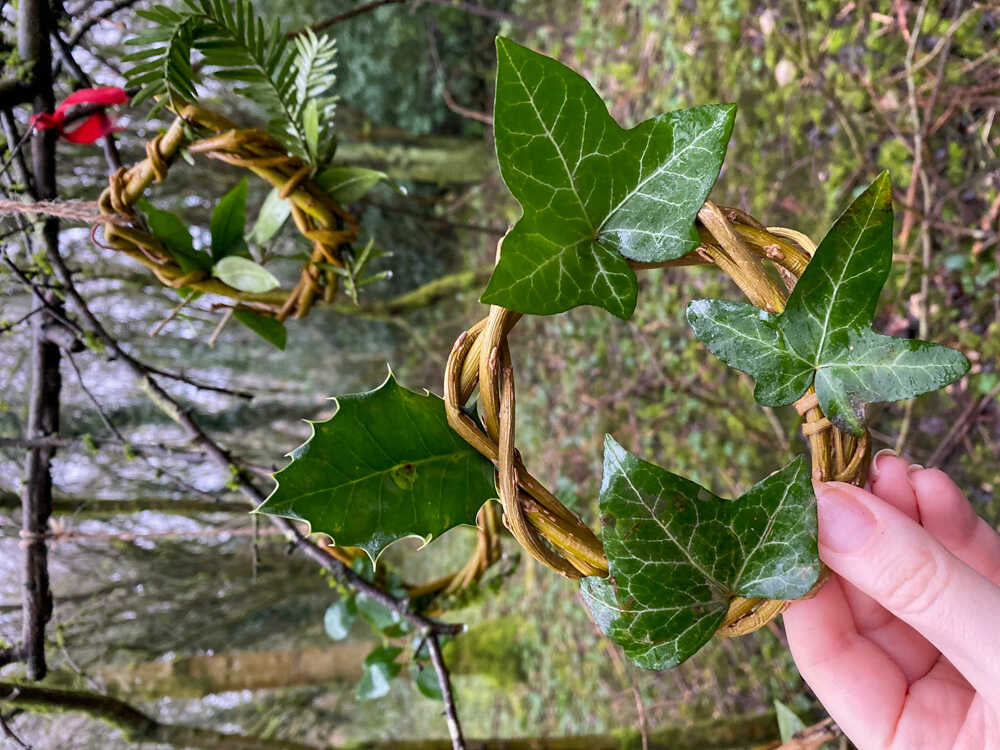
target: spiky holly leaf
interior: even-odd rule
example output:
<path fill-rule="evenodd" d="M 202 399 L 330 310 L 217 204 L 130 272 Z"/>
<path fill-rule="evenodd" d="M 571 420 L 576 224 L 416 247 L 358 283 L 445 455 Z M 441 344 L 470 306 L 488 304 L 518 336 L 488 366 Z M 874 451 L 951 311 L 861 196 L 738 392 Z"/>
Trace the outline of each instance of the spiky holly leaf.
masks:
<path fill-rule="evenodd" d="M 460 524 L 475 525 L 478 509 L 495 495 L 493 465 L 448 427 L 443 400 L 430 393 L 417 393 L 401 387 L 391 373 L 380 387 L 368 392 L 336 397 L 337 410 L 329 420 L 313 423 L 313 436 L 291 453 L 292 462 L 274 476 L 279 483 L 257 512 L 306 521 L 313 532 L 327 533 L 338 545 L 361 547 L 375 562 L 386 546 L 403 537 L 416 536 L 427 541 Z"/>
<path fill-rule="evenodd" d="M 755 399 L 762 404 L 775 407 L 796 401 L 813 384 L 823 413 L 839 428 L 858 435 L 863 432 L 866 403 L 906 399 L 947 385 L 968 372 L 969 361 L 956 350 L 924 341 L 889 337 L 871 330 L 878 298 L 890 271 L 892 248 L 892 207 L 888 173 L 883 173 L 842 215 L 827 234 L 796 285 L 780 315 L 773 315 L 746 304 L 719 300 L 693 300 L 687 308 L 687 318 L 698 338 L 725 363 L 756 378 Z"/>
<path fill-rule="evenodd" d="M 806 594 L 818 578 L 820 567 L 817 548 L 815 499 L 806 460 L 800 456 L 779 471 L 764 479 L 735 501 L 721 499 L 699 485 L 637 458 L 607 436 L 600 503 L 603 525 L 602 538 L 611 573 L 608 579 L 584 578 L 580 589 L 594 618 L 603 631 L 621 645 L 636 665 L 652 669 L 664 669 L 682 662 L 706 643 L 720 626 L 733 596 L 791 599 Z"/>
<path fill-rule="evenodd" d="M 482 300 L 527 313 L 552 314 L 583 304 L 597 305 L 624 319 L 630 317 L 636 305 L 637 281 L 628 261 L 660 261 L 676 258 L 698 246 L 693 220 L 719 174 L 736 111 L 733 105 L 700 107 L 658 116 L 625 131 L 613 120 L 601 99 L 584 78 L 558 62 L 499 36 L 497 40 L 498 70 L 494 116 L 496 149 L 502 177 L 523 208 L 523 215 L 504 240 L 501 257 Z"/>

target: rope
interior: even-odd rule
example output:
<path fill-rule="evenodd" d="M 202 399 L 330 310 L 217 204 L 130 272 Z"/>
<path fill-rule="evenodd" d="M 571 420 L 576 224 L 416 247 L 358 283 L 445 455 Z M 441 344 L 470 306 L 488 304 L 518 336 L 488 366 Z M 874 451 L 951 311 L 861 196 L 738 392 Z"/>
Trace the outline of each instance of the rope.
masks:
<path fill-rule="evenodd" d="M 522 314 L 491 305 L 488 316 L 458 336 L 449 355 L 444 375 L 444 398 L 449 425 L 476 450 L 494 463 L 504 525 L 531 556 L 566 577 L 607 576 L 610 569 L 600 541 L 590 528 L 566 507 L 527 470 L 515 445 L 515 390 L 513 369 L 507 339 Z M 791 289 L 816 247 L 806 236 L 792 230 L 765 226 L 740 210 L 707 204 L 699 213 L 702 246 L 694 253 L 663 265 L 694 265 L 708 261 L 728 272 L 757 306 L 775 313 L 783 309 L 786 295 L 760 265 L 765 258 L 776 265 Z M 810 445 L 813 477 L 821 481 L 835 479 L 861 485 L 865 482 L 871 445 L 867 432 L 859 438 L 841 433 L 823 414 L 813 387 L 794 406 L 803 419 L 802 431 Z M 734 597 L 717 635 L 723 637 L 741 636 L 765 626 L 789 606 L 790 601 Z M 480 422 L 473 420 L 464 409 L 477 390 Z M 830 574 L 824 566 L 815 585 L 803 598 L 813 597 Z M 767 279 L 767 283 L 749 284 L 747 278 Z M 637 270 L 654 264 L 633 264 Z"/>
<path fill-rule="evenodd" d="M 109 217 L 102 214 L 99 203 L 88 201 L 39 201 L 30 203 L 13 200 L 0 199 L 0 214 L 40 214 L 57 217 L 86 224 L 103 224 L 110 221 L 117 224 L 128 224 L 127 220 L 120 217 Z"/>

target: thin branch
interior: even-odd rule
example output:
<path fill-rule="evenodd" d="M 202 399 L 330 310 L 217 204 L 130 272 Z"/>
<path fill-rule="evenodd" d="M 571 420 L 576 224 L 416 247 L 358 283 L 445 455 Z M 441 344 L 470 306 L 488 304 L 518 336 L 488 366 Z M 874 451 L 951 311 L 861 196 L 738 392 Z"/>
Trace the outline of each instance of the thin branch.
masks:
<path fill-rule="evenodd" d="M 428 47 L 433 67 L 442 87 L 442 97 L 450 110 L 463 117 L 476 120 L 489 126 L 493 127 L 493 117 L 488 114 L 467 108 L 458 104 L 453 98 L 449 90 L 447 77 L 437 48 L 436 25 L 432 18 L 427 18 L 425 24 L 428 40 Z"/>
<path fill-rule="evenodd" d="M 17 736 L 9 726 L 4 716 L 0 713 L 0 730 L 6 738 L 12 742 L 15 746 L 24 750 L 32 750 L 31 746 L 27 744 Z"/>
<path fill-rule="evenodd" d="M 442 655 L 437 634 L 432 633 L 427 636 L 426 641 L 432 663 L 436 672 L 445 708 L 445 714 L 452 743 L 453 750 L 465 750 L 466 746 L 458 716 L 448 671 Z"/>
<path fill-rule="evenodd" d="M 117 0 L 112 6 L 98 14 L 85 19 L 77 30 L 67 41 L 67 48 L 72 49 L 77 45 L 84 35 L 88 33 L 94 26 L 104 20 L 106 20 L 119 11 L 130 7 L 136 4 L 140 0 Z"/>
<path fill-rule="evenodd" d="M 375 10 L 380 7 L 392 4 L 401 4 L 407 2 L 407 0 L 373 0 L 373 1 L 344 12 L 313 24 L 308 27 L 314 32 L 318 32 L 345 21 Z M 304 29 L 293 32 L 291 32 L 286 36 L 293 38 L 306 32 Z"/>

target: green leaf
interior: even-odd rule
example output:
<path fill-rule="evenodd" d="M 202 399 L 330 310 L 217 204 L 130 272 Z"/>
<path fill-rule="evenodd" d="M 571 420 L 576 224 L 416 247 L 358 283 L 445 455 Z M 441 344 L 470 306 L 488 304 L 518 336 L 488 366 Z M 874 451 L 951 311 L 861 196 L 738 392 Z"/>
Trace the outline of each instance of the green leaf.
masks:
<path fill-rule="evenodd" d="M 637 279 L 627 260 L 658 261 L 676 258 L 698 246 L 694 220 L 718 175 L 736 114 L 734 105 L 699 107 L 658 116 L 625 131 L 613 120 L 599 96 L 581 76 L 554 60 L 497 37 L 498 66 L 495 111 L 495 142 L 502 177 L 523 208 L 523 216 L 504 239 L 500 259 L 482 300 L 526 313 L 553 314 L 584 304 L 599 305 L 619 317 L 628 318 L 635 308 Z"/>
<path fill-rule="evenodd" d="M 251 235 L 258 244 L 263 244 L 268 242 L 276 235 L 290 215 L 291 209 L 290 202 L 279 197 L 278 189 L 274 188 L 268 194 L 261 207 Z"/>
<path fill-rule="evenodd" d="M 201 251 L 195 250 L 190 232 L 180 218 L 170 212 L 158 209 L 145 199 L 140 199 L 136 204 L 144 214 L 151 231 L 163 244 L 166 249 L 185 273 L 212 268 L 212 260 L 208 254 Z"/>
<path fill-rule="evenodd" d="M 374 562 L 389 543 L 408 536 L 417 536 L 427 541 L 460 524 L 474 525 L 481 504 L 495 497 L 493 465 L 449 428 L 442 399 L 434 395 L 415 393 L 400 386 L 391 373 L 379 388 L 368 392 L 338 397 L 335 415 L 325 422 L 313 423 L 313 436 L 291 454 L 293 462 L 275 475 L 279 484 L 257 511 L 306 521 L 314 533 L 326 533 L 339 545 L 362 547 Z"/>
<path fill-rule="evenodd" d="M 426 697 L 435 700 L 443 700 L 443 695 L 434 669 L 425 664 L 414 662 L 411 665 L 411 675 L 419 692 Z"/>
<path fill-rule="evenodd" d="M 225 194 L 211 213 L 210 226 L 212 256 L 214 261 L 218 261 L 225 257 L 235 249 L 245 246 L 243 239 L 246 217 L 246 205 L 248 189 L 248 180 L 244 177 L 235 187 Z"/>
<path fill-rule="evenodd" d="M 357 611 L 362 617 L 376 631 L 383 632 L 401 623 L 402 619 L 397 612 L 384 606 L 376 600 L 362 593 L 356 596 Z"/>
<path fill-rule="evenodd" d="M 237 308 L 234 313 L 235 319 L 280 350 L 284 350 L 286 345 L 287 333 L 285 325 L 274 318 L 260 314 L 245 308 Z"/>
<path fill-rule="evenodd" d="M 380 171 L 360 167 L 334 166 L 326 169 L 317 176 L 315 181 L 316 185 L 329 194 L 337 203 L 344 204 L 353 202 L 363 197 L 377 184 L 382 181 L 389 181 L 388 175 Z"/>
<path fill-rule="evenodd" d="M 806 594 L 818 578 L 820 567 L 817 548 L 815 502 L 808 464 L 802 455 L 734 501 L 723 500 L 695 483 L 634 457 L 607 435 L 600 503 L 603 525 L 603 541 L 610 568 L 609 579 L 585 578 L 580 587 L 595 620 L 604 632 L 620 644 L 638 666 L 662 670 L 682 662 L 710 640 L 724 618 L 733 596 L 793 599 Z"/>
<path fill-rule="evenodd" d="M 391 681 L 401 672 L 401 665 L 395 662 L 396 657 L 402 652 L 401 648 L 393 646 L 384 646 L 374 649 L 366 658 L 364 664 L 364 671 L 358 686 L 357 696 L 361 700 L 370 700 L 382 697 L 389 693 Z"/>
<path fill-rule="evenodd" d="M 785 704 L 775 698 L 774 704 L 779 730 L 779 735 L 782 743 L 787 743 L 791 741 L 794 734 L 806 728 L 805 723 Z"/>
<path fill-rule="evenodd" d="M 348 637 L 354 622 L 357 610 L 353 597 L 348 597 L 336 601 L 328 607 L 324 615 L 324 630 L 330 638 L 337 641 L 342 640 Z"/>
<path fill-rule="evenodd" d="M 781 315 L 773 315 L 746 304 L 716 300 L 693 300 L 687 308 L 687 318 L 698 338 L 725 363 L 756 378 L 755 399 L 764 405 L 777 406 L 793 402 L 814 384 L 820 405 L 827 417 L 841 430 L 862 434 L 866 403 L 902 400 L 945 386 L 964 375 L 970 366 L 967 359 L 954 349 L 918 340 L 894 338 L 876 333 L 871 329 L 878 298 L 890 271 L 892 235 L 891 191 L 887 172 L 882 174 L 840 217 L 823 240 L 796 285 Z"/>
<path fill-rule="evenodd" d="M 266 269 L 258 263 L 246 258 L 235 256 L 229 256 L 215 263 L 212 269 L 213 275 L 237 290 L 249 293 L 264 293 L 280 286 L 280 282 Z"/>

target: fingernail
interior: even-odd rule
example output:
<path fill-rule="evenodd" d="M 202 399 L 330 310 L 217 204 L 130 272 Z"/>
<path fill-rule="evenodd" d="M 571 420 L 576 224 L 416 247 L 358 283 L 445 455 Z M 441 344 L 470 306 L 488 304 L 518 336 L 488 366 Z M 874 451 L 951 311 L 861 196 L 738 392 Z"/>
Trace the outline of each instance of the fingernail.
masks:
<path fill-rule="evenodd" d="M 880 469 L 879 464 L 880 460 L 883 456 L 898 457 L 898 455 L 893 449 L 886 448 L 878 451 L 874 456 L 872 460 L 870 474 L 872 480 L 877 479 Z"/>
<path fill-rule="evenodd" d="M 862 504 L 853 497 L 845 492 L 825 485 L 817 494 L 817 507 L 819 530 L 819 544 L 836 553 L 852 553 L 862 548 L 876 529 L 876 522 L 872 513 Z"/>
<path fill-rule="evenodd" d="M 909 465 L 907 469 L 908 474 L 911 474 L 915 472 L 924 470 L 926 468 L 922 465 L 914 463 Z"/>

